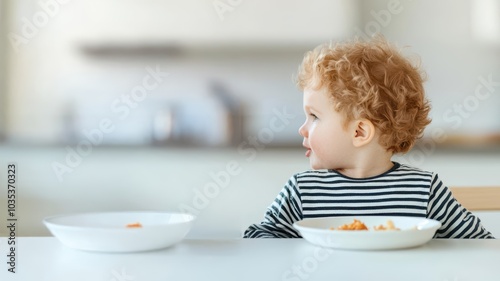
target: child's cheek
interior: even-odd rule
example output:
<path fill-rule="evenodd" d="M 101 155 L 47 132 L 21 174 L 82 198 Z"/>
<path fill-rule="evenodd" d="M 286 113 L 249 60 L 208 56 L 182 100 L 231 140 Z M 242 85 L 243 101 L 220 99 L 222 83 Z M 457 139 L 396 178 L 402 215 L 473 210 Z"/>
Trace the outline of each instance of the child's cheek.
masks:
<path fill-rule="evenodd" d="M 316 134 L 309 139 L 309 144 L 311 149 L 313 153 L 316 157 L 320 156 L 322 153 L 323 148 L 321 144 L 321 141 Z"/>

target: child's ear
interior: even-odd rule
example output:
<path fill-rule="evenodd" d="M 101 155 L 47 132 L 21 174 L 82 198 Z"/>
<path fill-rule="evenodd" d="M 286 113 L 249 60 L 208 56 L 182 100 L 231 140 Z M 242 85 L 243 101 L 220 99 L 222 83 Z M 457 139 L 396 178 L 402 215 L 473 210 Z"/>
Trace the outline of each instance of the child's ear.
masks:
<path fill-rule="evenodd" d="M 375 128 L 372 122 L 366 119 L 359 119 L 354 121 L 353 143 L 354 147 L 360 147 L 365 145 L 371 142 L 375 135 Z"/>

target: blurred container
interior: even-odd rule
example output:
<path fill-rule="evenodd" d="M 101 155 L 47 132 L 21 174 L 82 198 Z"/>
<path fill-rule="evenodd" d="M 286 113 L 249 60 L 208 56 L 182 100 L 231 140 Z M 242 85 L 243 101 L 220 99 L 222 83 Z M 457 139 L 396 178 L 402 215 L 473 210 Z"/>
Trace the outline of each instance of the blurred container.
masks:
<path fill-rule="evenodd" d="M 216 80 L 212 80 L 210 84 L 210 92 L 220 103 L 223 107 L 224 111 L 223 113 L 224 117 L 224 121 L 223 121 L 225 137 L 225 143 L 231 145 L 237 145 L 242 141 L 244 132 L 244 124 L 243 120 L 244 114 L 242 102 L 235 97 L 227 88 L 222 82 Z"/>
<path fill-rule="evenodd" d="M 163 144 L 175 142 L 177 137 L 175 132 L 176 126 L 176 122 L 175 111 L 174 107 L 167 107 L 157 111 L 153 118 L 153 137 L 152 139 L 154 144 Z"/>

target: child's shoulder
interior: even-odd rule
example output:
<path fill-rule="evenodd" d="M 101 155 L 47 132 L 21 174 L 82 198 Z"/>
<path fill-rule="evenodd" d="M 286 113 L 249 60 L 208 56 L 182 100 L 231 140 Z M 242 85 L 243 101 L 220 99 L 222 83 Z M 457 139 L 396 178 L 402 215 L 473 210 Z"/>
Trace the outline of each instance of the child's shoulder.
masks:
<path fill-rule="evenodd" d="M 323 169 L 325 170 L 308 170 L 297 173 L 292 176 L 296 179 L 318 178 L 327 178 L 336 177 L 340 175 L 339 173 L 333 170 L 329 170 Z"/>
<path fill-rule="evenodd" d="M 378 178 L 389 176 L 390 177 L 400 175 L 413 175 L 427 177 L 431 177 L 436 173 L 429 171 L 425 170 L 405 164 L 394 162 L 394 167 L 388 171 L 380 175 L 373 177 L 373 179 Z M 299 181 L 301 180 L 324 179 L 345 178 L 349 178 L 345 176 L 334 170 L 328 170 L 308 170 L 297 173 L 292 176 L 295 180 Z"/>
<path fill-rule="evenodd" d="M 321 186 L 325 184 L 331 184 L 342 180 L 342 175 L 334 170 L 328 170 L 307 170 L 293 174 L 289 180 L 288 184 L 291 186 L 295 186 L 300 189 L 301 187 L 312 186 Z"/>
<path fill-rule="evenodd" d="M 321 169 L 323 170 L 308 170 L 297 173 L 292 176 L 290 180 L 295 183 L 299 185 L 307 184 L 318 184 L 339 182 L 349 180 L 347 177 L 335 170 Z"/>
<path fill-rule="evenodd" d="M 423 169 L 408 165 L 409 164 L 403 164 L 397 163 L 399 166 L 397 170 L 402 173 L 414 173 L 418 174 L 431 176 L 435 174 L 435 173 L 431 171 L 423 170 Z"/>

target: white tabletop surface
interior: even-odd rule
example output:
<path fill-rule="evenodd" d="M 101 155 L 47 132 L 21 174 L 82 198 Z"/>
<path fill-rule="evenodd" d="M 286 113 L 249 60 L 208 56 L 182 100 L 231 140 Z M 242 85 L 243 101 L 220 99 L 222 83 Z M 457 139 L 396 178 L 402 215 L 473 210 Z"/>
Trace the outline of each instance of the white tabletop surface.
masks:
<path fill-rule="evenodd" d="M 116 254 L 85 252 L 68 248 L 52 237 L 17 237 L 18 252 L 16 254 L 16 274 L 9 273 L 6 262 L 7 238 L 0 238 L 0 252 L 3 258 L 0 268 L 0 280 L 5 281 L 15 280 L 86 281 L 199 280 L 384 280 L 424 280 L 453 281 L 476 280 L 500 280 L 500 240 L 433 240 L 420 247 L 402 250 L 380 251 L 364 251 L 330 250 L 317 247 L 302 239 L 249 239 L 227 240 L 185 240 L 175 246 L 162 250 L 138 253 Z"/>

